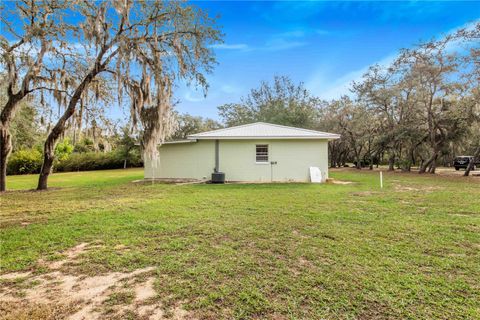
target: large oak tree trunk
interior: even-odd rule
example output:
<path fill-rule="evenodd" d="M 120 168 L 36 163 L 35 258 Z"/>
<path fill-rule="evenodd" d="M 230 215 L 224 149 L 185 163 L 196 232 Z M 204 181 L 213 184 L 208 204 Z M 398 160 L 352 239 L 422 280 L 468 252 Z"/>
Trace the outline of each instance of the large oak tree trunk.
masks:
<path fill-rule="evenodd" d="M 82 94 L 86 88 L 97 74 L 102 71 L 98 63 L 93 70 L 87 75 L 76 89 L 65 111 L 51 131 L 46 140 L 44 146 L 44 157 L 37 186 L 37 190 L 46 190 L 48 187 L 48 178 L 52 171 L 55 157 L 54 153 L 56 144 L 65 131 L 68 119 L 74 114 L 76 106 L 80 100 Z"/>
<path fill-rule="evenodd" d="M 470 162 L 464 174 L 464 176 L 469 176 L 471 170 L 473 170 L 473 166 L 474 168 L 476 161 L 477 163 L 480 158 L 480 145 L 479 145 L 476 150 L 474 156 L 473 160 Z"/>
<path fill-rule="evenodd" d="M 47 139 L 44 146 L 44 157 L 42 165 L 38 183 L 37 190 L 46 190 L 48 186 L 48 177 L 52 171 L 54 160 L 54 155 L 55 145 L 58 139 L 54 137 L 50 134 Z"/>
<path fill-rule="evenodd" d="M 0 125 L 0 192 L 6 191 L 6 184 L 7 164 L 7 160 L 12 148 L 11 141 L 11 137 L 8 129 Z"/>
<path fill-rule="evenodd" d="M 74 99 L 74 98 L 70 101 L 69 106 L 64 113 L 50 133 L 47 138 L 44 145 L 44 156 L 37 187 L 37 190 L 46 190 L 48 186 L 48 178 L 52 171 L 55 155 L 54 153 L 56 144 L 61 136 L 64 132 L 66 128 L 66 123 L 68 119 L 72 116 L 75 110 L 76 103 L 80 97 L 79 95 L 78 99 Z"/>
<path fill-rule="evenodd" d="M 64 132 L 66 128 L 66 123 L 69 118 L 74 114 L 76 104 L 80 98 L 80 93 L 77 98 L 73 97 L 64 113 L 52 130 L 48 136 L 45 142 L 44 147 L 44 156 L 37 187 L 37 190 L 46 190 L 48 186 L 48 178 L 52 171 L 53 166 L 55 157 L 54 153 L 56 144 Z"/>
<path fill-rule="evenodd" d="M 7 102 L 3 108 L 0 117 L 0 192 L 6 191 L 6 180 L 7 164 L 8 158 L 12 150 L 11 137 L 9 130 L 9 127 L 19 103 L 19 102 L 24 95 L 17 94 L 10 96 Z"/>

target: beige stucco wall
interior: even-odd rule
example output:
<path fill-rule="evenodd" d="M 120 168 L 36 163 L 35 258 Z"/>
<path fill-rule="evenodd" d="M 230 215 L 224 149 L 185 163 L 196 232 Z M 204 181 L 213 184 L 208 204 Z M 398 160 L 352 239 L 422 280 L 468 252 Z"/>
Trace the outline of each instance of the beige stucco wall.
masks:
<path fill-rule="evenodd" d="M 225 172 L 227 181 L 309 181 L 309 167 L 319 167 L 324 178 L 328 178 L 328 145 L 327 140 L 220 140 L 219 151 L 219 166 L 221 172 Z M 196 143 L 176 144 L 169 144 L 159 147 L 160 157 L 155 170 L 149 160 L 145 158 L 145 178 L 180 178 L 209 179 L 215 165 L 215 142 L 211 140 L 200 140 Z M 269 161 L 276 161 L 277 165 L 263 164 L 256 164 L 255 159 L 256 144 L 269 144 Z M 151 175 L 154 169 L 155 174 Z"/>

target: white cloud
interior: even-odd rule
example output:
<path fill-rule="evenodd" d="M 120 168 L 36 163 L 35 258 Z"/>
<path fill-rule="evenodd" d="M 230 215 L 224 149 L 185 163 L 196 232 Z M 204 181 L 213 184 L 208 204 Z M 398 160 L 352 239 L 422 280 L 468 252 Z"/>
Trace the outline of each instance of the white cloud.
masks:
<path fill-rule="evenodd" d="M 280 37 L 276 37 L 267 41 L 262 45 L 254 47 L 246 44 L 224 44 L 212 45 L 211 48 L 222 50 L 237 50 L 247 52 L 261 50 L 267 50 L 272 51 L 281 50 L 285 50 L 298 47 L 303 46 L 307 44 L 306 42 L 298 41 L 291 41 Z"/>
<path fill-rule="evenodd" d="M 233 85 L 225 84 L 220 87 L 221 91 L 225 93 L 230 94 L 241 92 L 241 88 L 238 87 Z"/>
<path fill-rule="evenodd" d="M 371 65 L 377 64 L 387 66 L 391 64 L 396 58 L 398 53 L 396 52 L 389 55 L 376 62 L 353 71 L 347 73 L 332 81 L 332 78 L 329 74 L 332 69 L 322 68 L 311 77 L 306 83 L 306 87 L 314 94 L 324 99 L 335 99 L 339 98 L 343 95 L 349 95 L 352 82 L 355 81 L 359 81 L 368 70 Z"/>
<path fill-rule="evenodd" d="M 301 30 L 291 30 L 293 31 L 289 31 L 282 33 L 278 34 L 279 37 L 293 37 L 297 38 L 304 37 L 306 35 L 305 31 Z"/>
<path fill-rule="evenodd" d="M 285 50 L 289 49 L 303 46 L 307 44 L 306 42 L 296 41 L 291 41 L 281 38 L 276 38 L 278 39 L 273 39 L 266 42 L 264 47 L 262 47 L 266 50 Z"/>
<path fill-rule="evenodd" d="M 303 29 L 298 29 L 285 32 L 276 34 L 275 37 L 280 38 L 301 38 L 314 35 L 326 35 L 331 34 L 331 31 L 324 29 L 315 29 L 305 28 Z"/>
<path fill-rule="evenodd" d="M 250 47 L 246 44 L 242 43 L 238 44 L 220 44 L 212 45 L 211 48 L 223 50 L 248 50 L 249 48 Z"/>
<path fill-rule="evenodd" d="M 195 91 L 188 90 L 184 95 L 184 99 L 187 101 L 192 102 L 198 102 L 205 101 L 205 97 L 202 93 Z"/>
<path fill-rule="evenodd" d="M 308 37 L 312 35 L 325 35 L 330 34 L 330 31 L 322 29 L 313 30 L 305 29 L 307 30 L 297 29 L 298 30 L 293 30 L 276 34 L 271 37 L 265 44 L 261 49 L 268 50 L 285 50 L 299 47 L 307 45 L 309 43 L 306 41 L 301 41 L 302 38 Z"/>
<path fill-rule="evenodd" d="M 220 44 L 212 45 L 211 48 L 222 50 L 236 50 L 248 52 L 253 51 L 264 50 L 271 51 L 286 50 L 303 46 L 309 44 L 305 41 L 301 41 L 301 39 L 313 34 L 321 35 L 325 35 L 330 33 L 329 31 L 321 29 L 315 30 L 307 30 L 298 29 L 274 34 L 262 44 L 257 46 L 252 46 L 244 43 L 228 44 Z"/>

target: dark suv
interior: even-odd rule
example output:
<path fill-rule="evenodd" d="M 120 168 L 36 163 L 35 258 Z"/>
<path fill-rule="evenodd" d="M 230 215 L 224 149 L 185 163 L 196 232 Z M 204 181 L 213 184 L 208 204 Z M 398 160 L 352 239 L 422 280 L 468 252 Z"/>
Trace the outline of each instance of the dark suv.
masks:
<path fill-rule="evenodd" d="M 474 157 L 472 156 L 459 156 L 454 159 L 454 164 L 455 170 L 460 170 L 458 169 L 462 168 L 466 169 L 468 166 L 470 162 L 474 160 Z M 476 168 L 480 168 L 480 160 L 478 160 L 474 165 L 473 170 L 476 170 Z"/>

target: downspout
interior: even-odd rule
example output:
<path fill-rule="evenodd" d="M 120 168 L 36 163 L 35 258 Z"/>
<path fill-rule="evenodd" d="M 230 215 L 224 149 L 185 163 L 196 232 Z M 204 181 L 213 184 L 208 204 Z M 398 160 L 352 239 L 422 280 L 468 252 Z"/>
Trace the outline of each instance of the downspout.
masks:
<path fill-rule="evenodd" d="M 217 173 L 219 172 L 219 139 L 215 140 L 215 165 L 214 172 Z"/>

